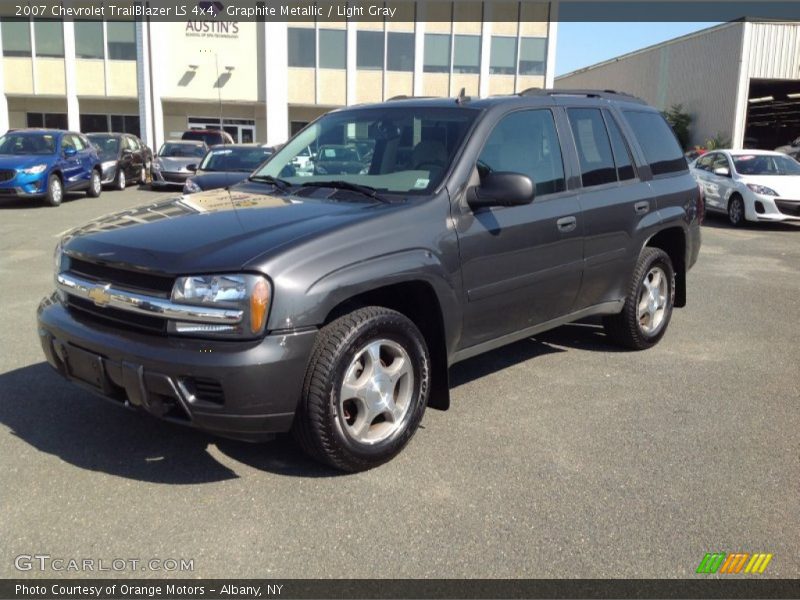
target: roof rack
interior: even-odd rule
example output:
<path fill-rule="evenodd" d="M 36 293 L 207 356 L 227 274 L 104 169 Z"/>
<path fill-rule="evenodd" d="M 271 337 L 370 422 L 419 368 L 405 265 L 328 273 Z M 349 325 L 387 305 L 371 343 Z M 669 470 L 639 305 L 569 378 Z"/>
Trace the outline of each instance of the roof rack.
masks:
<path fill-rule="evenodd" d="M 433 96 L 425 96 L 403 95 L 397 95 L 387 99 L 386 102 L 410 99 L 427 99 L 436 98 Z"/>
<path fill-rule="evenodd" d="M 640 103 L 645 104 L 644 100 L 630 94 L 613 90 L 564 89 L 551 89 L 529 88 L 516 94 L 521 97 L 540 96 L 581 96 L 589 98 L 599 98 Z"/>

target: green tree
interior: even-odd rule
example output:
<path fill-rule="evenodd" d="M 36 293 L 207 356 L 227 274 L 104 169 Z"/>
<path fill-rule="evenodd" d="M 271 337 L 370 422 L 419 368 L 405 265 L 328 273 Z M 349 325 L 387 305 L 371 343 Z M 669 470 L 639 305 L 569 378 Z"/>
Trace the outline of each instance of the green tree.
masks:
<path fill-rule="evenodd" d="M 672 128 L 683 150 L 688 150 L 690 139 L 690 129 L 693 119 L 689 113 L 685 112 L 682 104 L 673 104 L 668 110 L 663 113 L 665 118 Z"/>

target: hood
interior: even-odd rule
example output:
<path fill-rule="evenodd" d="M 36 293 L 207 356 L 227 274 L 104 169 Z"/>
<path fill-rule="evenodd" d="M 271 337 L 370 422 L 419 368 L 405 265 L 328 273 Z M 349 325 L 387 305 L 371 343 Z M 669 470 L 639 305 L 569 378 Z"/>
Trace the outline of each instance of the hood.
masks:
<path fill-rule="evenodd" d="M 186 171 L 186 166 L 193 164 L 197 164 L 202 161 L 202 157 L 164 157 L 160 156 L 155 159 L 162 165 L 161 170 L 171 172 Z"/>
<path fill-rule="evenodd" d="M 234 188 L 194 194 L 162 201 L 102 217 L 70 232 L 63 239 L 64 251 L 69 255 L 107 264 L 172 275 L 211 272 L 237 271 L 259 256 L 285 245 L 369 218 L 388 206 L 369 203 L 348 203 L 316 199 L 301 199 L 290 196 L 255 193 Z"/>
<path fill-rule="evenodd" d="M 777 192 L 780 197 L 793 200 L 800 200 L 800 176 L 795 175 L 775 176 L 767 176 L 739 175 L 740 179 L 744 184 L 751 183 L 766 186 Z"/>
<path fill-rule="evenodd" d="M 22 169 L 41 164 L 50 164 L 56 155 L 18 155 L 0 154 L 0 168 L 5 169 Z"/>
<path fill-rule="evenodd" d="M 218 188 L 225 187 L 244 181 L 250 174 L 250 172 L 222 172 L 220 171 L 206 172 L 201 171 L 191 177 L 192 181 L 205 190 L 210 190 Z"/>

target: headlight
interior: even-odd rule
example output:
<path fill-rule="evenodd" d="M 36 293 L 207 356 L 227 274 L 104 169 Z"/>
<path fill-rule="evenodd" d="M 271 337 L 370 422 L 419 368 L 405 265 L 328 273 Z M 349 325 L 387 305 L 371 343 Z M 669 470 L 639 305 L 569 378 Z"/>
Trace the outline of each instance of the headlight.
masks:
<path fill-rule="evenodd" d="M 780 195 L 772 189 L 768 187 L 756 184 L 752 184 L 748 183 L 747 186 L 750 190 L 757 194 L 776 197 Z"/>
<path fill-rule="evenodd" d="M 21 172 L 25 174 L 32 175 L 39 174 L 43 172 L 47 169 L 47 164 L 40 164 L 30 167 L 21 170 Z"/>
<path fill-rule="evenodd" d="M 172 321 L 169 328 L 171 333 L 200 336 L 244 338 L 258 336 L 264 332 L 271 298 L 271 286 L 264 276 L 250 274 L 222 274 L 218 275 L 197 275 L 178 278 L 173 287 L 171 298 L 174 303 L 208 307 L 231 308 L 243 311 L 242 321 L 236 325 Z"/>
<path fill-rule="evenodd" d="M 187 194 L 195 193 L 203 191 L 201 187 L 194 182 L 191 178 L 190 178 L 185 181 L 184 185 L 183 192 Z"/>

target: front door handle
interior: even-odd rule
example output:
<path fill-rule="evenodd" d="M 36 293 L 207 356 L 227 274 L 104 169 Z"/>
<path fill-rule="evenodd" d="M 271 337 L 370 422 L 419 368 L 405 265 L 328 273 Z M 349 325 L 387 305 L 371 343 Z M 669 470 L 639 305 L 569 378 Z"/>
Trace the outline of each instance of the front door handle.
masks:
<path fill-rule="evenodd" d="M 639 201 L 634 206 L 635 213 L 641 215 L 648 213 L 650 209 L 650 205 L 649 201 Z"/>
<path fill-rule="evenodd" d="M 577 220 L 575 216 L 569 216 L 558 219 L 556 223 L 559 231 L 563 233 L 567 233 L 575 230 L 577 225 Z"/>

